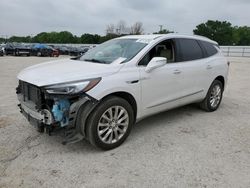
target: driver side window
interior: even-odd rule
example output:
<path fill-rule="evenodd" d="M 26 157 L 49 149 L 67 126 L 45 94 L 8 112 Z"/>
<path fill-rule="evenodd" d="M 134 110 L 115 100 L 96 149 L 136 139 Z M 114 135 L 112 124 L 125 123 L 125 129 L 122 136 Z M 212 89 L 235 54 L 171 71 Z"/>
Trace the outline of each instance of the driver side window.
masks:
<path fill-rule="evenodd" d="M 138 65 L 146 66 L 151 60 L 152 58 L 157 57 L 163 57 L 167 58 L 167 62 L 170 63 L 175 62 L 175 58 L 174 43 L 172 40 L 166 40 L 162 42 L 153 47 L 141 60 Z"/>

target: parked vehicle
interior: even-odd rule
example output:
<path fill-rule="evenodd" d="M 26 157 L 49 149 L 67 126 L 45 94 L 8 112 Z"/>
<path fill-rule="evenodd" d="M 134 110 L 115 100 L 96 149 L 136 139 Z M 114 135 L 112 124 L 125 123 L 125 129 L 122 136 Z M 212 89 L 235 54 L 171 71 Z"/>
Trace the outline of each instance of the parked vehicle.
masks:
<path fill-rule="evenodd" d="M 60 53 L 58 52 L 60 51 L 52 47 L 50 47 L 51 51 L 50 56 L 53 57 L 59 57 Z"/>
<path fill-rule="evenodd" d="M 4 46 L 2 45 L 0 45 L 0 56 L 4 56 Z"/>
<path fill-rule="evenodd" d="M 69 55 L 69 49 L 65 46 L 58 46 L 54 48 L 58 50 L 60 55 Z"/>
<path fill-rule="evenodd" d="M 19 43 L 7 43 L 4 48 L 5 54 L 7 55 L 22 56 L 20 55 L 30 56 L 30 51 L 31 49 L 29 47 Z"/>
<path fill-rule="evenodd" d="M 71 56 L 77 56 L 81 55 L 81 52 L 78 48 L 74 47 L 68 47 L 70 57 Z"/>
<path fill-rule="evenodd" d="M 84 47 L 80 47 L 80 51 L 81 55 L 84 55 L 89 49 L 89 47 L 88 47 L 82 46 Z"/>
<path fill-rule="evenodd" d="M 57 58 L 59 55 L 59 51 L 50 46 L 49 46 L 45 44 L 36 44 L 32 46 L 31 50 L 31 54 L 37 56 L 43 56 L 48 57 L 46 56 L 52 57 L 56 56 Z"/>
<path fill-rule="evenodd" d="M 73 143 L 85 138 L 93 145 L 105 150 L 112 149 L 122 144 L 128 136 L 134 124 L 145 117 L 190 103 L 198 103 L 203 110 L 210 112 L 215 111 L 220 105 L 227 80 L 229 64 L 222 54 L 217 43 L 204 37 L 169 34 L 165 35 L 152 35 L 126 36 L 108 41 L 90 50 L 78 60 L 71 60 L 67 59 L 59 61 L 32 66 L 24 70 L 18 75 L 19 83 L 17 91 L 21 111 L 28 119 L 30 123 L 37 127 L 39 131 L 50 132 L 57 128 L 65 128 L 66 136 L 64 143 Z"/>

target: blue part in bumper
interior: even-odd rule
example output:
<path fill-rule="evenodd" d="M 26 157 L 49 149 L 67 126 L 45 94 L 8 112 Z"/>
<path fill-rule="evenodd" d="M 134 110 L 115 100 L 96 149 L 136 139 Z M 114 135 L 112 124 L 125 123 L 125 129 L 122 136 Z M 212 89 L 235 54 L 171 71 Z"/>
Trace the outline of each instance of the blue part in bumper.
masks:
<path fill-rule="evenodd" d="M 55 102 L 53 106 L 52 111 L 54 118 L 54 119 L 56 122 L 60 122 L 61 127 L 64 127 L 68 125 L 69 123 L 69 117 L 68 115 L 70 107 L 70 103 L 69 100 L 65 99 L 55 99 Z"/>

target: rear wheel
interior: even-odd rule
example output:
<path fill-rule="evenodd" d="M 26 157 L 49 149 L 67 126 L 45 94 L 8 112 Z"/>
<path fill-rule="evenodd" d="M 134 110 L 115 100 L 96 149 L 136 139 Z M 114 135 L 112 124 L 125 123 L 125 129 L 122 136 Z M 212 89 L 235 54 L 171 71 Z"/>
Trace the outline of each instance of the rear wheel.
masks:
<path fill-rule="evenodd" d="M 39 57 L 43 55 L 42 54 L 41 52 L 37 52 L 37 56 Z"/>
<path fill-rule="evenodd" d="M 215 80 L 210 87 L 207 94 L 206 98 L 200 103 L 200 107 L 206 111 L 211 112 L 217 110 L 220 105 L 222 99 L 223 93 L 223 85 L 219 80 Z"/>
<path fill-rule="evenodd" d="M 107 150 L 112 149 L 121 145 L 125 140 L 128 136 L 131 130 L 134 120 L 133 110 L 130 104 L 125 100 L 121 98 L 112 96 L 114 97 L 109 97 L 103 100 L 93 111 L 88 119 L 87 124 L 86 131 L 87 137 L 91 144 L 102 149 Z"/>

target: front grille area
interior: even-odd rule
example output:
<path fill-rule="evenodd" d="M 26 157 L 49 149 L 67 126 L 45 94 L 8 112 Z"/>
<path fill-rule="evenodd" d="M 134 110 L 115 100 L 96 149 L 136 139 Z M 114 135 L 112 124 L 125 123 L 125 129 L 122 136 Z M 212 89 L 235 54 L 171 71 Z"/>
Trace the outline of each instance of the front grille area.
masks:
<path fill-rule="evenodd" d="M 19 83 L 18 88 L 17 86 L 16 92 L 17 94 L 22 95 L 23 101 L 30 102 L 31 102 L 35 103 L 36 107 L 36 108 L 40 109 L 43 101 L 43 94 L 40 88 L 31 84 L 20 80 Z"/>

